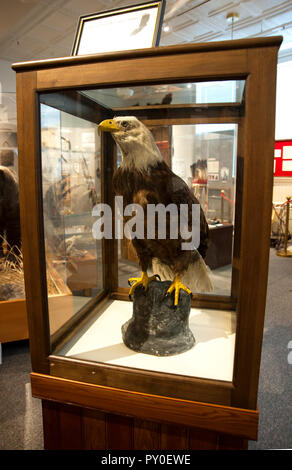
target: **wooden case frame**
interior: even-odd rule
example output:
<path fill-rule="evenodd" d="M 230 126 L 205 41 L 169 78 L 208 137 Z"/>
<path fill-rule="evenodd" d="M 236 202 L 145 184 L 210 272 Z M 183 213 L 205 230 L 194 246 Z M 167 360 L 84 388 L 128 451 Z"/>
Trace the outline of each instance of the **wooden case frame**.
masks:
<path fill-rule="evenodd" d="M 265 38 L 184 45 L 123 52 L 19 63 L 12 66 L 17 73 L 18 126 L 19 144 L 19 170 L 23 249 L 30 344 L 33 374 L 32 375 L 33 393 L 40 398 L 58 400 L 63 396 L 64 401 L 85 406 L 86 394 L 81 401 L 77 391 L 74 399 L 56 391 L 56 384 L 63 382 L 64 390 L 87 386 L 100 403 L 95 407 L 116 413 L 119 398 L 126 398 L 120 402 L 121 412 L 128 399 L 133 398 L 130 415 L 145 418 L 140 405 L 148 397 L 148 417 L 175 422 L 183 422 L 186 408 L 204 403 L 232 413 L 239 409 L 248 410 L 256 421 L 257 394 L 265 308 L 268 268 L 274 149 L 275 101 L 277 55 L 282 37 Z M 192 122 L 237 122 L 239 127 L 238 162 L 235 227 L 236 231 L 232 266 L 233 272 L 232 294 L 230 298 L 194 295 L 193 304 L 199 306 L 236 309 L 237 315 L 236 345 L 233 382 L 227 382 L 190 378 L 69 359 L 51 354 L 47 306 L 42 209 L 42 194 L 40 156 L 39 93 L 55 91 L 59 98 L 63 90 L 85 89 L 101 87 L 226 79 L 244 79 L 246 83 L 244 114 L 242 106 L 217 106 L 193 111 Z M 103 304 L 109 298 L 127 299 L 126 289 L 118 289 L 113 268 L 117 250 L 111 248 L 106 240 L 105 245 L 107 289 L 96 299 Z M 113 167 L 113 153 L 107 140 L 107 165 L 104 172 Z M 172 109 L 173 123 L 186 122 L 177 109 Z M 105 200 L 110 201 L 113 196 L 110 185 L 104 185 Z M 137 116 L 145 119 L 145 123 L 152 124 L 142 109 L 137 109 Z M 257 433 L 239 430 L 238 434 L 254 439 Z M 173 400 L 165 418 L 161 400 L 168 404 Z M 97 113 L 95 117 L 97 123 L 106 116 Z M 91 113 L 96 111 L 86 102 Z M 94 407 L 91 400 L 87 407 Z M 167 119 L 171 124 L 171 113 Z M 163 120 L 162 110 L 159 118 Z"/>

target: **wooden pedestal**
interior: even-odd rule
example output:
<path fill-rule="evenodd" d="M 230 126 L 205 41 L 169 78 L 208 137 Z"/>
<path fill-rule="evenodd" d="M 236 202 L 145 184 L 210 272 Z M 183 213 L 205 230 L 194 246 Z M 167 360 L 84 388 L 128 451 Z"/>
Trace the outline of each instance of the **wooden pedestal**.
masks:
<path fill-rule="evenodd" d="M 228 434 L 220 433 L 211 430 L 142 420 L 142 419 L 111 414 L 100 411 L 43 400 L 42 404 L 43 410 L 44 446 L 46 450 L 224 450 L 247 450 L 248 440 Z"/>
<path fill-rule="evenodd" d="M 158 396 L 80 382 L 42 374 L 31 373 L 32 395 L 42 399 L 43 408 L 44 444 L 46 450 L 70 450 L 74 449 L 83 450 L 111 450 L 115 449 L 132 450 L 203 449 L 207 450 L 224 449 L 247 449 L 248 439 L 257 439 L 258 415 L 257 411 Z"/>

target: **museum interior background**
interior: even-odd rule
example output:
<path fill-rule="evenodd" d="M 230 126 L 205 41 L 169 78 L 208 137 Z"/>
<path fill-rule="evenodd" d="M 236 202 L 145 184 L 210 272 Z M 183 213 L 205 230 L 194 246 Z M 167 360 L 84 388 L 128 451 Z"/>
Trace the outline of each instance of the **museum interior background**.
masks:
<path fill-rule="evenodd" d="M 203 2 L 177 2 L 168 0 L 160 44 L 165 45 L 278 35 L 284 36 L 278 59 L 274 178 L 271 242 L 272 250 L 283 249 L 287 196 L 291 196 L 292 168 L 291 84 L 292 80 L 292 6 L 290 1 L 268 1 L 226 2 L 214 0 Z M 42 120 L 43 167 L 47 177 L 43 180 L 44 209 L 55 216 L 51 223 L 58 223 L 58 215 L 71 215 L 70 223 L 66 228 L 66 244 L 62 239 L 62 247 L 58 246 L 58 259 L 51 260 L 51 295 L 63 293 L 68 289 L 86 292 L 88 296 L 100 289 L 101 277 L 96 270 L 96 261 L 90 252 L 90 241 L 80 233 L 87 224 L 86 215 L 92 208 L 92 184 L 95 189 L 94 202 L 99 202 L 100 144 L 94 127 L 87 122 L 51 108 L 44 103 L 41 108 Z M 229 293 L 231 285 L 232 228 L 234 220 L 237 126 L 233 124 L 174 125 L 152 131 L 164 158 L 176 174 L 182 177 L 200 201 L 212 229 L 225 229 L 219 237 L 215 236 L 213 242 L 225 246 L 219 259 L 214 248 L 207 261 L 212 270 L 212 278 L 217 294 Z M 129 1 L 94 1 L 86 0 L 30 1 L 12 0 L 0 20 L 0 165 L 10 169 L 17 176 L 18 171 L 16 90 L 15 73 L 11 69 L 12 62 L 58 57 L 70 55 L 79 15 L 137 3 Z M 138 104 L 157 104 L 168 98 L 174 105 L 185 93 L 196 103 L 221 103 L 241 101 L 244 83 L 234 82 L 190 84 L 180 87 L 176 85 L 146 90 L 118 89 L 98 94 L 98 101 L 114 108 L 134 105 L 138 95 L 142 101 Z M 11 247 L 5 231 L 0 248 L 6 256 L 0 267 L 0 344 L 26 339 L 28 335 L 25 319 L 25 297 L 20 249 Z M 137 273 L 137 260 L 130 246 L 124 240 L 119 247 L 119 285 L 127 288 L 127 278 Z M 62 189 L 62 207 L 58 206 L 58 195 L 54 186 L 56 175 L 63 180 L 56 190 Z M 92 271 L 89 284 L 82 284 L 84 267 Z M 71 257 L 72 268 L 63 273 L 63 258 Z M 227 18 L 229 12 L 238 13 L 232 24 Z M 74 220 L 74 213 L 84 213 L 82 222 Z M 292 232 L 292 210 L 287 229 Z M 48 232 L 46 242 L 55 243 Z M 79 261 L 86 251 L 86 260 Z M 182 145 L 188 141 L 188 151 Z M 59 155 L 55 162 L 56 148 Z M 18 223 L 16 211 L 15 227 Z"/>

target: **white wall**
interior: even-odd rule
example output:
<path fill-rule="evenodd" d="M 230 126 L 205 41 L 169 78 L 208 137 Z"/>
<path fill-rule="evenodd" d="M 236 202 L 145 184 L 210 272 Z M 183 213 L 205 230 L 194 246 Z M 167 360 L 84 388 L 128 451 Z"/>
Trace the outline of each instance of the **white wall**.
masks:
<path fill-rule="evenodd" d="M 0 59 L 0 131 L 4 132 L 9 131 L 17 132 L 16 131 L 16 76 L 15 72 L 11 68 L 10 62 Z"/>
<path fill-rule="evenodd" d="M 277 73 L 277 84 L 276 107 L 276 119 L 275 140 L 292 139 L 292 61 L 289 61 L 278 64 Z M 286 201 L 286 196 L 292 196 L 292 178 L 282 177 L 274 177 L 273 198 L 273 203 L 282 203 Z"/>
<path fill-rule="evenodd" d="M 277 83 L 276 106 L 276 125 L 275 136 L 276 140 L 292 139 L 292 61 L 282 63 L 278 64 L 277 73 Z"/>
<path fill-rule="evenodd" d="M 275 177 L 274 180 L 274 189 L 273 200 L 276 204 L 277 202 L 281 203 L 286 201 L 286 197 L 288 196 L 292 197 L 292 178 L 284 177 Z"/>
<path fill-rule="evenodd" d="M 5 93 L 12 92 L 16 92 L 16 73 L 11 69 L 11 65 L 8 61 L 0 59 L 0 80 L 2 87 L 2 92 Z"/>
<path fill-rule="evenodd" d="M 190 165 L 194 163 L 195 147 L 195 130 L 194 126 L 186 125 L 179 125 L 181 126 L 174 125 L 172 129 L 173 129 L 173 133 L 172 137 L 173 141 L 173 147 L 172 170 L 179 176 L 184 179 L 187 183 L 191 177 L 191 172 Z"/>

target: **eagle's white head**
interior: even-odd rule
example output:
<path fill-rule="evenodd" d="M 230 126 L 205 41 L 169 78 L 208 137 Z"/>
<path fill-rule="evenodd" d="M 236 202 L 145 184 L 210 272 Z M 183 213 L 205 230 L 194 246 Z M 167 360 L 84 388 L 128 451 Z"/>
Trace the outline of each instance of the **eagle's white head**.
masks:
<path fill-rule="evenodd" d="M 119 116 L 112 119 L 104 120 L 99 124 L 98 129 L 104 131 L 109 131 L 120 148 L 122 153 L 122 162 L 121 167 L 129 169 L 134 168 L 140 171 L 148 171 L 151 166 L 155 166 L 157 162 L 162 161 L 162 157 L 151 133 L 143 123 L 133 116 Z"/>

